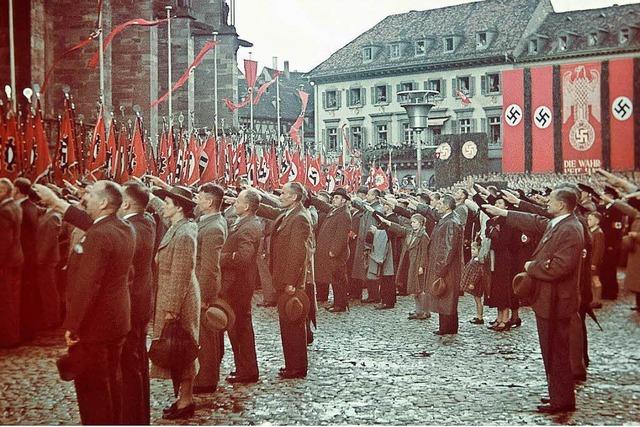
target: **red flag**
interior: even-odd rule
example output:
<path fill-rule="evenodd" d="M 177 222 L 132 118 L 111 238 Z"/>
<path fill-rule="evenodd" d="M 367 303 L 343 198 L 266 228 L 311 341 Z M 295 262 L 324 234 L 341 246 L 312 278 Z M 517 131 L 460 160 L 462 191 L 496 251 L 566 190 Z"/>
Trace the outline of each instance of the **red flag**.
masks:
<path fill-rule="evenodd" d="M 207 138 L 205 143 L 201 146 L 197 156 L 200 179 L 200 184 L 211 182 L 217 179 L 218 175 L 217 170 L 217 143 L 215 137 L 212 135 Z"/>
<path fill-rule="evenodd" d="M 324 186 L 325 182 L 320 165 L 319 159 L 315 158 L 311 158 L 307 155 L 307 164 L 308 166 L 306 176 L 306 186 L 315 192 L 321 190 Z"/>
<path fill-rule="evenodd" d="M 77 173 L 76 140 L 75 129 L 73 119 L 73 112 L 69 104 L 69 100 L 65 99 L 65 107 L 62 120 L 60 124 L 56 160 L 56 164 L 54 168 L 54 173 L 56 176 L 56 182 L 61 183 L 63 178 L 73 182 L 77 179 Z"/>
<path fill-rule="evenodd" d="M 35 166 L 35 175 L 39 176 L 51 167 L 51 159 L 43 121 L 39 101 L 36 103 L 36 113 L 34 123 L 35 143 L 36 147 Z"/>
<path fill-rule="evenodd" d="M 175 169 L 174 184 L 177 183 L 182 182 L 184 174 L 185 166 L 185 158 L 186 144 L 184 141 L 184 137 L 182 128 L 180 128 L 178 134 L 178 139 L 177 150 L 174 155 L 175 159 Z"/>
<path fill-rule="evenodd" d="M 117 143 L 116 130 L 116 126 L 115 119 L 112 119 L 110 125 L 107 143 L 106 156 L 105 160 L 106 174 L 109 178 L 113 179 L 115 177 L 117 169 L 117 162 L 116 164 L 118 150 Z"/>
<path fill-rule="evenodd" d="M 270 182 L 271 178 L 271 166 L 270 162 L 269 153 L 265 153 L 260 160 L 260 162 L 256 172 L 256 185 L 261 188 L 265 189 Z"/>
<path fill-rule="evenodd" d="M 131 175 L 137 177 L 141 177 L 147 173 L 148 167 L 144 144 L 142 134 L 142 125 L 141 118 L 137 117 L 135 122 L 132 140 L 132 146 L 131 155 L 129 160 Z"/>
<path fill-rule="evenodd" d="M 237 104 L 235 104 L 230 100 L 228 98 L 224 98 L 223 100 L 228 109 L 232 112 L 240 108 L 242 108 L 250 104 L 250 95 L 246 95 L 244 99 Z"/>
<path fill-rule="evenodd" d="M 226 166 L 227 156 L 227 145 L 226 138 L 223 137 L 219 143 L 218 151 L 217 172 L 218 179 L 222 178 L 224 183 L 226 181 L 226 172 L 227 164 Z"/>
<path fill-rule="evenodd" d="M 257 178 L 257 173 L 258 169 L 257 164 L 257 159 L 256 154 L 254 149 L 251 154 L 248 166 L 247 173 L 249 181 L 250 182 L 252 186 L 257 187 L 258 183 Z"/>
<path fill-rule="evenodd" d="M 129 180 L 129 148 L 130 144 L 129 137 L 126 127 L 123 125 L 118 136 L 118 147 L 115 165 L 116 169 L 115 174 L 115 181 L 121 184 Z"/>
<path fill-rule="evenodd" d="M 197 67 L 201 63 L 205 56 L 210 50 L 214 49 L 218 43 L 217 41 L 209 40 L 204 45 L 196 56 L 194 60 L 187 68 L 180 78 L 174 83 L 170 91 L 167 91 L 163 96 L 156 100 L 151 103 L 151 107 L 154 107 L 166 100 L 169 96 L 169 93 L 172 93 L 176 90 L 184 85 L 188 80 L 191 71 Z"/>
<path fill-rule="evenodd" d="M 30 108 L 27 108 L 27 115 L 23 127 L 21 147 L 22 151 L 22 171 L 23 175 L 31 179 L 34 177 L 33 173 L 35 170 L 36 150 L 34 126 L 34 119 Z"/>
<path fill-rule="evenodd" d="M 333 162 L 329 167 L 327 173 L 325 177 L 326 185 L 326 190 L 330 192 L 334 191 L 336 187 L 336 181 L 337 165 Z"/>
<path fill-rule="evenodd" d="M 103 50 L 104 52 L 109 45 L 118 34 L 127 28 L 134 25 L 145 26 L 154 26 L 166 21 L 167 21 L 167 18 L 161 19 L 154 21 L 149 21 L 141 18 L 137 18 L 125 22 L 116 26 L 103 40 Z M 88 64 L 88 68 L 95 69 L 98 64 L 99 60 L 99 50 L 92 55 L 92 56 Z"/>
<path fill-rule="evenodd" d="M 16 178 L 19 172 L 18 141 L 18 134 L 16 116 L 11 110 L 11 104 L 9 103 L 7 110 L 8 110 L 8 114 L 4 136 L 2 140 L 4 145 L 2 151 L 2 172 L 3 176 L 9 177 L 12 180 Z"/>
<path fill-rule="evenodd" d="M 65 56 L 73 52 L 82 48 L 87 45 L 99 36 L 99 32 L 94 32 L 85 39 L 70 48 L 62 53 L 58 58 L 56 58 L 51 66 L 45 74 L 45 78 L 39 93 L 44 94 L 46 91 L 51 74 L 57 65 L 63 60 Z"/>
<path fill-rule="evenodd" d="M 456 92 L 456 96 L 460 97 L 461 102 L 463 105 L 467 105 L 471 103 L 471 99 L 464 93 L 458 89 Z"/>
<path fill-rule="evenodd" d="M 291 161 L 291 165 L 289 177 L 289 182 L 298 182 L 304 184 L 306 180 L 306 171 L 303 164 L 299 151 L 296 151 L 293 155 Z"/>
<path fill-rule="evenodd" d="M 385 173 L 381 167 L 378 167 L 375 172 L 373 176 L 373 186 L 378 189 L 382 191 L 388 190 L 389 186 L 389 182 L 388 177 Z"/>
<path fill-rule="evenodd" d="M 93 132 L 91 146 L 89 147 L 88 170 L 92 171 L 104 165 L 106 161 L 107 144 L 106 137 L 106 131 L 103 116 L 102 107 L 99 113 L 97 122 Z"/>
<path fill-rule="evenodd" d="M 245 58 L 244 62 L 245 78 L 247 83 L 247 87 L 250 91 L 255 85 L 257 77 L 257 62 L 252 60 L 246 60 Z"/>
<path fill-rule="evenodd" d="M 302 104 L 301 112 L 300 114 L 292 126 L 290 130 L 290 135 L 293 141 L 299 146 L 301 142 L 299 136 L 299 131 L 303 123 L 307 105 L 309 94 L 301 90 L 298 90 L 298 94 L 301 100 Z"/>
<path fill-rule="evenodd" d="M 276 147 L 272 144 L 270 148 L 268 161 L 267 168 L 268 166 L 269 175 L 267 183 L 273 188 L 277 188 L 279 185 L 279 169 L 278 160 L 275 148 Z"/>
<path fill-rule="evenodd" d="M 154 176 L 158 176 L 158 167 L 155 153 L 150 141 L 145 141 L 145 151 L 148 168 L 148 172 Z"/>
<path fill-rule="evenodd" d="M 260 86 L 260 87 L 257 91 L 255 96 L 253 100 L 253 104 L 256 105 L 258 104 L 261 98 L 271 85 L 277 81 L 277 79 L 282 72 L 280 71 L 276 71 L 274 75 L 270 81 L 266 82 Z"/>
<path fill-rule="evenodd" d="M 200 181 L 200 172 L 198 162 L 198 154 L 200 150 L 198 145 L 198 141 L 195 132 L 192 132 L 188 144 L 187 148 L 185 152 L 185 169 L 183 181 L 186 185 L 192 185 Z"/>
<path fill-rule="evenodd" d="M 279 185 L 283 185 L 289 182 L 289 177 L 291 174 L 292 163 L 291 158 L 289 152 L 287 148 L 285 148 L 280 162 L 279 171 Z"/>

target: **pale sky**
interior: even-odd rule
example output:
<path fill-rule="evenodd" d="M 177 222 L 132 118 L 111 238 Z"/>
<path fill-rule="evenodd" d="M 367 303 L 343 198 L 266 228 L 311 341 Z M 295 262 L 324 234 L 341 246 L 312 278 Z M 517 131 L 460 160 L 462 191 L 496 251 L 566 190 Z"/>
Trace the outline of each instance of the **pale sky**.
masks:
<path fill-rule="evenodd" d="M 388 15 L 407 12 L 411 10 L 423 10 L 470 2 L 467 0 L 274 0 L 236 0 L 236 27 L 240 37 L 253 43 L 253 48 L 240 48 L 238 53 L 239 64 L 252 53 L 251 58 L 258 61 L 258 70 L 265 66 L 272 67 L 272 57 L 277 56 L 280 70 L 284 60 L 289 60 L 291 70 L 309 71 L 325 60 L 333 53 L 382 20 Z M 620 4 L 637 3 L 639 0 L 551 0 L 556 12 L 563 12 L 568 10 L 597 8 Z"/>

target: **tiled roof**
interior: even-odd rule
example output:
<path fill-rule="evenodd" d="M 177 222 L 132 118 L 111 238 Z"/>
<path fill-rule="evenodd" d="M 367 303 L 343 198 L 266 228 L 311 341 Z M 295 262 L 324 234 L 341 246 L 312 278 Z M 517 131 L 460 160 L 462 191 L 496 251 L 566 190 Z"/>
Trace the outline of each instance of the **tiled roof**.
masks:
<path fill-rule="evenodd" d="M 305 117 L 313 117 L 314 105 L 313 88 L 304 76 L 304 73 L 296 72 L 290 72 L 288 78 L 281 74 L 279 84 L 280 88 L 280 115 L 282 120 L 293 121 L 300 115 L 301 101 L 297 94 L 301 84 L 303 86 L 303 90 L 310 94 L 308 102 Z M 276 104 L 276 87 L 275 82 L 262 97 L 258 104 L 254 106 L 254 118 L 271 119 L 275 121 L 277 117 Z M 275 71 L 271 68 L 265 67 L 262 73 L 258 75 L 258 79 L 256 85 L 256 89 L 265 82 L 270 80 Z M 238 80 L 238 94 L 241 99 L 247 92 L 246 80 L 241 76 Z M 249 117 L 250 113 L 250 109 L 248 106 L 239 110 L 239 117 Z M 268 74 L 265 77 L 265 70 Z"/>
<path fill-rule="evenodd" d="M 541 3 L 551 11 L 549 0 L 486 0 L 441 8 L 422 11 L 416 11 L 388 16 L 376 25 L 333 54 L 309 73 L 312 78 L 350 73 L 363 72 L 399 66 L 426 65 L 455 61 L 496 57 L 512 51 L 521 39 L 530 20 L 537 6 Z M 485 49 L 476 49 L 476 33 L 494 30 L 496 36 Z M 433 45 L 427 49 L 425 56 L 414 56 L 414 42 L 432 37 Z M 459 42 L 454 52 L 449 53 L 444 52 L 444 39 L 448 36 L 460 36 Z M 390 58 L 390 44 L 395 42 L 405 42 L 406 48 L 399 58 Z M 363 49 L 368 46 L 379 47 L 379 52 L 368 62 L 364 60 Z"/>
<path fill-rule="evenodd" d="M 545 20 L 532 37 L 544 36 L 537 54 L 531 54 L 527 47 L 520 56 L 518 60 L 545 59 L 551 56 L 569 56 L 580 54 L 596 53 L 601 50 L 640 49 L 640 4 L 630 4 L 597 9 L 583 10 L 549 14 Z M 618 40 L 619 31 L 624 28 L 631 29 L 629 42 L 621 45 Z M 593 46 L 588 46 L 588 37 L 591 32 L 597 32 L 599 41 Z M 565 50 L 559 49 L 559 37 L 568 35 L 568 43 Z"/>

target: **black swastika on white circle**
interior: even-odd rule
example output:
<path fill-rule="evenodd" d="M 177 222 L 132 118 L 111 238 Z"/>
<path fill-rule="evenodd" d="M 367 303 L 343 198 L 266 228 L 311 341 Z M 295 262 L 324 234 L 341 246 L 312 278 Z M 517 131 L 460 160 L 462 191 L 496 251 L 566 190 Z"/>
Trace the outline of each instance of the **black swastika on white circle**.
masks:
<path fill-rule="evenodd" d="M 534 113 L 534 122 L 536 126 L 540 129 L 545 129 L 549 127 L 552 122 L 552 115 L 551 111 L 548 107 L 543 105 L 537 108 Z"/>
<path fill-rule="evenodd" d="M 619 96 L 613 101 L 612 106 L 612 113 L 615 118 L 620 121 L 624 121 L 628 119 L 632 116 L 633 110 L 633 104 L 629 98 L 625 96 Z"/>
<path fill-rule="evenodd" d="M 505 120 L 508 125 L 513 127 L 518 125 L 521 121 L 523 116 L 521 107 L 516 104 L 512 104 L 507 107 L 505 114 Z"/>

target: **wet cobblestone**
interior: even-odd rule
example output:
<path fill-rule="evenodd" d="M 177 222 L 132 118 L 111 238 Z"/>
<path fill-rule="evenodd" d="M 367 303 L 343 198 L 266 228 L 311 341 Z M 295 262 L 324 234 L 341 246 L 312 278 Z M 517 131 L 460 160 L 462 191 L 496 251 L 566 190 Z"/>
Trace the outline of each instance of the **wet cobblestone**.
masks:
<path fill-rule="evenodd" d="M 414 305 L 411 297 L 402 297 L 394 310 L 377 311 L 370 305 L 355 304 L 348 313 L 332 314 L 320 309 L 315 341 L 309 348 L 310 367 L 307 380 L 277 380 L 277 369 L 283 365 L 275 308 L 257 308 L 253 311 L 261 379 L 255 385 L 229 385 L 222 380 L 232 368 L 232 353 L 227 341 L 221 384 L 216 394 L 196 396 L 196 415 L 188 424 L 395 424 L 606 424 L 640 424 L 640 315 L 629 310 L 632 300 L 627 294 L 615 302 L 609 302 L 597 313 L 605 332 L 588 320 L 591 362 L 588 381 L 578 387 L 578 409 L 573 415 L 547 416 L 534 413 L 539 397 L 547 393 L 533 314 L 530 309 L 522 309 L 523 327 L 507 332 L 496 333 L 467 322 L 475 313 L 471 297 L 462 297 L 460 306 L 461 332 L 455 337 L 435 337 L 431 331 L 437 328 L 437 319 L 410 321 L 405 318 Z M 73 385 L 58 379 L 54 361 L 64 350 L 62 331 L 42 335 L 29 345 L 9 350 L 0 350 L 0 424 L 78 424 L 79 418 Z M 172 401 L 170 381 L 151 380 L 152 422 L 156 424 L 181 424 L 162 420 L 160 411 Z M 495 314 L 488 311 L 485 321 Z"/>

